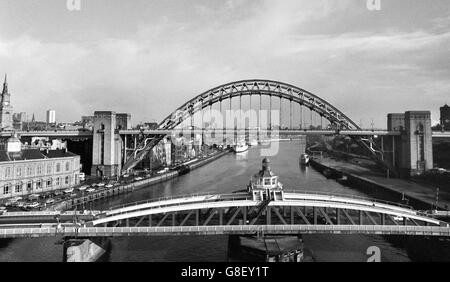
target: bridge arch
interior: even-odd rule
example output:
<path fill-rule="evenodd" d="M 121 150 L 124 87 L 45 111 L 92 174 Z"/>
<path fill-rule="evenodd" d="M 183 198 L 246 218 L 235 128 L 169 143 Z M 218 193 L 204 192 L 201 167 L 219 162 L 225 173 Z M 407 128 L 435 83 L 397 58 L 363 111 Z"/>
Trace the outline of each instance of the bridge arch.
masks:
<path fill-rule="evenodd" d="M 158 129 L 173 129 L 183 121 L 195 113 L 200 111 L 208 106 L 227 99 L 231 99 L 235 97 L 244 96 L 259 95 L 272 96 L 291 101 L 307 107 L 311 110 L 317 113 L 332 123 L 338 125 L 343 129 L 354 130 L 360 130 L 359 126 L 349 118 L 341 111 L 325 100 L 310 92 L 296 86 L 282 82 L 270 80 L 256 79 L 251 79 L 232 82 L 221 85 L 206 91 L 186 102 L 169 115 L 158 125 Z"/>
<path fill-rule="evenodd" d="M 169 115 L 158 125 L 158 129 L 165 130 L 171 130 L 196 113 L 211 105 L 233 97 L 259 95 L 273 96 L 288 100 L 307 107 L 329 121 L 340 129 L 351 130 L 361 130 L 361 128 L 341 111 L 325 100 L 310 92 L 296 86 L 282 82 L 272 80 L 258 79 L 248 79 L 227 83 L 208 90 L 198 95 L 186 102 Z M 156 136 L 152 136 L 152 140 L 146 139 L 141 142 L 123 165 L 122 174 L 131 169 L 140 162 L 157 143 L 163 139 L 165 135 L 160 134 Z M 365 138 L 357 137 L 351 137 L 361 146 L 365 148 L 370 152 L 372 157 L 382 166 L 387 167 L 393 171 L 391 166 L 383 161 L 381 153 L 376 147 L 371 137 Z"/>
<path fill-rule="evenodd" d="M 346 219 L 349 225 L 362 224 L 362 216 L 367 220 L 365 224 L 378 225 L 390 224 L 384 217 L 391 218 L 392 225 L 398 225 L 393 218 L 398 217 L 403 218 L 403 224 L 422 225 L 448 225 L 443 222 L 416 211 L 409 207 L 401 205 L 362 198 L 328 194 L 320 194 L 295 191 L 286 191 L 282 200 L 276 200 L 266 203 L 253 199 L 249 193 L 213 194 L 209 193 L 179 196 L 171 198 L 150 200 L 143 202 L 133 203 L 103 212 L 99 217 L 89 222 L 90 227 L 110 223 L 117 223 L 127 220 L 134 219 L 138 222 L 136 226 L 146 220 L 150 220 L 147 226 L 152 225 L 150 217 L 158 218 L 158 226 L 170 216 L 172 217 L 172 226 L 176 225 L 176 217 L 181 225 L 207 225 L 214 218 L 219 225 L 237 223 L 236 216 L 240 215 L 242 220 L 252 225 L 257 223 L 259 219 L 267 220 L 264 224 L 276 224 L 269 219 L 268 210 L 273 210 L 274 219 L 279 219 L 277 224 L 300 224 L 294 222 L 294 217 L 301 219 L 301 224 L 312 224 L 317 225 L 317 217 L 323 217 L 328 224 L 342 224 L 340 218 Z M 261 216 L 265 210 L 266 216 Z M 189 223 L 188 218 L 194 220 Z M 307 218 L 313 215 L 313 219 Z"/>

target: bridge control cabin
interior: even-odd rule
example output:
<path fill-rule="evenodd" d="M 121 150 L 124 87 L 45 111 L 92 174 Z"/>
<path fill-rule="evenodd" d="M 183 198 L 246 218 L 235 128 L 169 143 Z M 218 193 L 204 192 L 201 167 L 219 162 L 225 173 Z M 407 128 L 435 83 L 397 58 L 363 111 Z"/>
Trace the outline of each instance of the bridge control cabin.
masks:
<path fill-rule="evenodd" d="M 267 157 L 262 160 L 262 169 L 256 174 L 252 177 L 248 186 L 248 192 L 252 194 L 252 200 L 259 201 L 283 200 L 283 190 L 282 183 L 278 180 L 278 176 L 274 175 L 269 166 L 270 161 Z"/>

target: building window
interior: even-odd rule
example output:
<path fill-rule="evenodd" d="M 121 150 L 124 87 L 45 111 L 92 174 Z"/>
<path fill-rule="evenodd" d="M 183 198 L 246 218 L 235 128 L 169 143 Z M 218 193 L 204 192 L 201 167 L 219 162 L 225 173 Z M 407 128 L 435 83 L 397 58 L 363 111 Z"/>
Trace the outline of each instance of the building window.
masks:
<path fill-rule="evenodd" d="M 10 193 L 10 184 L 6 184 L 3 188 L 3 194 L 5 195 Z"/>
<path fill-rule="evenodd" d="M 65 168 L 67 172 L 68 171 L 70 170 L 70 162 L 66 162 Z"/>
<path fill-rule="evenodd" d="M 40 165 L 38 165 L 37 170 L 37 175 L 41 175 L 42 173 L 42 166 Z"/>
<path fill-rule="evenodd" d="M 47 166 L 47 174 L 51 174 L 52 172 L 52 166 L 53 165 L 49 164 Z"/>
<path fill-rule="evenodd" d="M 36 189 L 41 189 L 42 187 L 42 180 L 38 180 L 36 183 Z"/>
<path fill-rule="evenodd" d="M 65 183 L 66 185 L 70 183 L 70 179 L 69 176 L 66 176 L 65 179 Z"/>
<path fill-rule="evenodd" d="M 60 172 L 61 168 L 61 164 L 59 163 L 57 163 L 56 166 L 56 172 Z"/>
<path fill-rule="evenodd" d="M 16 183 L 15 186 L 15 193 L 21 193 L 22 191 L 22 183 L 20 182 L 18 183 Z"/>
<path fill-rule="evenodd" d="M 22 174 L 22 168 L 21 167 L 17 167 L 16 171 L 16 175 L 19 176 L 23 175 Z"/>
<path fill-rule="evenodd" d="M 6 167 L 5 172 L 5 178 L 9 178 L 11 175 L 11 168 L 10 167 Z"/>
<path fill-rule="evenodd" d="M 32 191 L 32 187 L 33 185 L 32 181 L 29 181 L 27 184 L 27 191 Z"/>
<path fill-rule="evenodd" d="M 52 179 L 50 178 L 48 179 L 47 179 L 46 183 L 46 187 L 51 187 L 52 183 Z"/>
<path fill-rule="evenodd" d="M 58 176 L 56 179 L 56 186 L 59 186 L 60 184 L 60 179 Z"/>
<path fill-rule="evenodd" d="M 269 178 L 265 178 L 264 181 L 264 185 L 270 185 L 271 181 L 271 179 Z"/>
<path fill-rule="evenodd" d="M 33 167 L 29 166 L 27 168 L 27 176 L 31 176 L 32 174 L 32 168 Z"/>

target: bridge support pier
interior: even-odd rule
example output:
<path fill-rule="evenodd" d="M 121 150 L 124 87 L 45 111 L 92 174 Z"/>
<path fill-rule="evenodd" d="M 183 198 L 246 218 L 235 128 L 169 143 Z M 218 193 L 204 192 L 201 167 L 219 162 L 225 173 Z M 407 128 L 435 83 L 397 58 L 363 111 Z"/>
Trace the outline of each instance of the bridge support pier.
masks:
<path fill-rule="evenodd" d="M 122 114 L 111 111 L 95 111 L 94 114 L 93 140 L 92 161 L 91 175 L 96 175 L 100 177 L 109 177 L 118 175 L 120 172 L 122 164 L 123 152 L 123 142 L 117 130 L 124 129 L 131 129 L 130 114 Z"/>
<path fill-rule="evenodd" d="M 392 141 L 392 152 L 391 161 L 398 170 L 400 176 L 407 177 L 418 174 L 433 168 L 432 136 L 431 125 L 431 115 L 430 111 L 408 111 L 403 114 L 399 113 L 389 113 L 387 119 L 388 131 L 401 131 L 401 135 L 395 137 Z"/>

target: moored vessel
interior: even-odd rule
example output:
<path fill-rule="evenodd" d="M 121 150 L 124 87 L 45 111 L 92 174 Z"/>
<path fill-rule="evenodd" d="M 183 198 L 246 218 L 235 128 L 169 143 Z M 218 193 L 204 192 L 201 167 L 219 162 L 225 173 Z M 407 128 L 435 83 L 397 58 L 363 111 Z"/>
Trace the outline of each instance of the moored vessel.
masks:
<path fill-rule="evenodd" d="M 251 146 L 257 146 L 258 145 L 258 141 L 255 139 L 254 139 L 250 141 L 248 145 Z"/>
<path fill-rule="evenodd" d="M 303 165 L 309 165 L 309 162 L 310 158 L 308 154 L 304 153 L 300 155 L 300 164 Z"/>
<path fill-rule="evenodd" d="M 248 145 L 244 143 L 240 143 L 242 144 L 238 144 L 233 147 L 234 152 L 236 153 L 240 153 L 244 152 L 248 150 Z"/>

